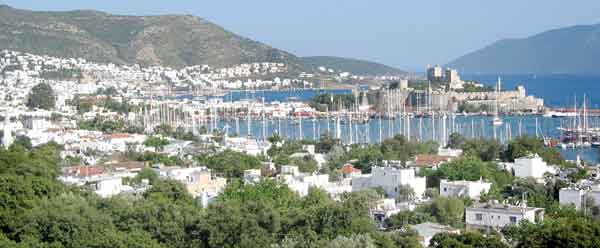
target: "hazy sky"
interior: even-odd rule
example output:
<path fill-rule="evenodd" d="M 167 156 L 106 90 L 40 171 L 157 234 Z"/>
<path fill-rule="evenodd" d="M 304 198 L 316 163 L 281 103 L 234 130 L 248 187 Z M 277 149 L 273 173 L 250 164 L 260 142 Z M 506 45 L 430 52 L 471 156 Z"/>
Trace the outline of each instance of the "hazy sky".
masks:
<path fill-rule="evenodd" d="M 210 1 L 196 0 L 70 0 L 55 1 L 34 0 L 0 0 L 12 7 L 40 10 L 94 9 L 119 14 L 139 15 L 172 14 L 192 14 L 205 18 L 234 32 L 302 56 L 319 55 L 331 55 L 367 59 L 410 70 L 422 70 L 428 64 L 443 64 L 459 56 L 487 45 L 499 39 L 525 37 L 545 30 L 578 24 L 592 24 L 600 22 L 600 1 L 592 0 L 571 1 L 559 0 L 509 0 L 495 1 L 473 0 L 429 0 L 425 1 L 379 0 L 242 0 L 214 0 Z"/>

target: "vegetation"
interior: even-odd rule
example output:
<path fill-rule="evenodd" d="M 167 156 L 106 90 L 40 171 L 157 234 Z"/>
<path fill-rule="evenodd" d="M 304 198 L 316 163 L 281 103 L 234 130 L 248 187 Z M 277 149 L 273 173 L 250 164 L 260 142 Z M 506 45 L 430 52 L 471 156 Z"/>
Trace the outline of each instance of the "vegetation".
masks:
<path fill-rule="evenodd" d="M 463 86 L 463 89 L 457 91 L 462 92 L 491 92 L 495 91 L 495 88 L 491 86 L 487 85 L 481 86 L 475 85 L 478 83 L 476 82 L 468 81 L 470 82 L 466 82 Z"/>
<path fill-rule="evenodd" d="M 126 132 L 128 130 L 123 120 L 119 119 L 112 119 L 97 117 L 93 118 L 95 119 L 89 120 L 80 120 L 78 123 L 78 128 L 86 130 L 96 130 L 111 134 L 112 133 Z M 131 131 L 137 131 L 136 129 Z"/>
<path fill-rule="evenodd" d="M 50 70 L 46 68 L 40 75 L 41 78 L 52 80 L 77 80 L 81 78 L 82 77 L 82 73 L 80 69 L 70 69 L 62 68 L 55 70 Z"/>
<path fill-rule="evenodd" d="M 216 202 L 203 210 L 179 182 L 159 179 L 153 170 L 145 169 L 129 182 L 133 185 L 147 178 L 152 187 L 137 198 L 123 196 L 101 199 L 81 188 L 65 186 L 56 179 L 60 170 L 57 146 L 50 144 L 28 150 L 20 146 L 13 145 L 7 150 L 0 150 L 0 223 L 1 230 L 0 243 L 3 247 L 218 247 L 287 247 L 291 244 L 304 247 L 347 247 L 351 245 L 372 245 L 376 247 L 419 247 L 414 233 L 392 235 L 378 231 L 369 215 L 368 208 L 377 195 L 371 191 L 357 192 L 345 195 L 341 202 L 334 201 L 323 191 L 311 189 L 308 196 L 301 198 L 285 186 L 269 180 L 253 185 L 245 185 L 233 180 Z"/>
<path fill-rule="evenodd" d="M 468 232 L 459 234 L 442 233 L 436 234 L 430 241 L 430 248 L 446 248 L 450 247 L 471 248 L 508 248 L 509 246 L 502 242 L 502 241 L 498 235 L 490 235 L 486 236 L 480 233 L 476 232 Z"/>
<path fill-rule="evenodd" d="M 229 178 L 243 178 L 244 170 L 251 169 L 260 169 L 262 164 L 260 160 L 256 157 L 244 153 L 227 150 L 223 151 L 223 152 L 215 154 L 208 154 L 197 157 L 197 161 L 211 169 L 215 172 L 223 175 Z"/>
<path fill-rule="evenodd" d="M 477 105 L 469 103 L 464 102 L 459 104 L 457 111 L 463 113 L 475 113 L 488 112 L 493 111 L 487 106 L 489 105 Z"/>
<path fill-rule="evenodd" d="M 173 67 L 180 67 L 188 65 L 208 64 L 217 67 L 256 62 L 274 62 L 285 63 L 291 71 L 310 71 L 311 67 L 305 65 L 301 59 L 291 54 L 231 33 L 216 25 L 196 17 L 184 15 L 145 17 L 131 16 L 123 17 L 105 13 L 85 11 L 43 12 L 20 10 L 5 6 L 0 9 L 0 16 L 7 17 L 0 20 L 0 43 L 2 47 L 37 54 L 70 58 L 79 57 L 94 61 L 122 64 L 162 65 Z M 150 35 L 142 32 L 150 24 L 158 30 Z M 78 32 L 66 32 L 63 25 L 67 25 Z M 35 28 L 40 26 L 49 26 L 42 31 Z M 144 50 L 145 47 L 154 47 L 151 52 Z M 19 25 L 26 22 L 32 25 Z M 129 56 L 137 53 L 141 56 Z"/>
<path fill-rule="evenodd" d="M 382 64 L 366 61 L 354 59 L 336 57 L 320 56 L 316 56 L 312 57 L 305 57 L 301 58 L 303 62 L 313 67 L 315 71 L 322 66 L 331 69 L 335 70 L 335 72 L 349 72 L 355 75 L 406 75 L 407 72 L 391 67 Z"/>
<path fill-rule="evenodd" d="M 555 165 L 560 165 L 570 167 L 571 165 L 566 162 L 560 153 L 556 148 L 549 148 L 545 147 L 543 143 L 540 139 L 530 136 L 522 136 L 514 140 L 509 143 L 505 152 L 504 159 L 508 161 L 514 161 L 514 159 L 532 154 L 537 154 L 550 164 Z"/>
<path fill-rule="evenodd" d="M 352 107 L 356 102 L 356 97 L 352 94 L 337 94 L 325 93 L 327 94 L 322 94 L 315 96 L 311 101 L 309 105 L 319 111 L 325 112 L 326 111 L 338 111 L 344 109 L 348 109 Z"/>
<path fill-rule="evenodd" d="M 155 152 L 162 151 L 166 145 L 167 146 L 169 143 L 170 142 L 166 139 L 158 136 L 150 136 L 145 140 L 143 144 L 146 146 L 154 148 Z"/>
<path fill-rule="evenodd" d="M 501 188 L 513 181 L 513 176 L 508 172 L 498 168 L 497 164 L 493 162 L 486 162 L 482 161 L 477 157 L 470 155 L 464 157 L 442 165 L 436 170 L 427 169 L 424 173 L 427 177 L 427 182 L 430 187 L 438 187 L 441 179 L 447 179 L 453 181 L 459 180 L 476 181 L 482 179 L 492 182 L 496 188 Z"/>
<path fill-rule="evenodd" d="M 54 109 L 56 102 L 56 97 L 54 92 L 50 85 L 46 83 L 40 83 L 33 87 L 30 92 L 28 96 L 26 106 L 32 109 L 41 109 L 50 110 Z"/>

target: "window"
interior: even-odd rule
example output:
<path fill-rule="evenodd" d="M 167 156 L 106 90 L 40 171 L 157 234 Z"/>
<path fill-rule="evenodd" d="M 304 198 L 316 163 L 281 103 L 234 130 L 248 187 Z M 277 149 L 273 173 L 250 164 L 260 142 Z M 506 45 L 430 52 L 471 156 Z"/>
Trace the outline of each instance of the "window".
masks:
<path fill-rule="evenodd" d="M 447 192 L 447 188 L 444 188 L 443 191 L 446 192 Z"/>
<path fill-rule="evenodd" d="M 511 216 L 509 217 L 510 223 L 515 224 L 517 223 L 517 217 L 515 216 Z"/>
<path fill-rule="evenodd" d="M 477 221 L 481 221 L 483 218 L 482 214 L 479 213 L 475 215 Z"/>

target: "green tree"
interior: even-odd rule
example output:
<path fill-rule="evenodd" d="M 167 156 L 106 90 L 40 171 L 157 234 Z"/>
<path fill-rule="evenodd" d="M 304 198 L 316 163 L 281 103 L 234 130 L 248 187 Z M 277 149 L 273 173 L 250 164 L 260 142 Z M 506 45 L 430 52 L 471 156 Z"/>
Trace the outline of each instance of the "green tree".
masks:
<path fill-rule="evenodd" d="M 459 234 L 444 233 L 440 233 L 435 235 L 430 241 L 430 248 L 445 248 L 449 247 L 466 248 L 506 248 L 510 247 L 503 243 L 499 237 L 494 235 L 486 236 L 480 233 L 476 232 L 468 232 Z"/>
<path fill-rule="evenodd" d="M 464 203 L 462 199 L 454 197 L 444 198 L 446 197 L 437 197 L 433 202 L 430 209 L 433 216 L 435 216 L 438 222 L 444 224 L 451 225 L 455 227 L 461 227 L 465 221 L 463 221 L 464 215 Z"/>
<path fill-rule="evenodd" d="M 375 248 L 376 246 L 374 240 L 367 234 L 358 234 L 348 237 L 340 236 L 331 241 L 327 247 L 330 248 Z"/>
<path fill-rule="evenodd" d="M 298 166 L 299 171 L 305 173 L 313 173 L 317 171 L 318 167 L 317 162 L 311 157 L 313 156 L 303 156 L 305 157 L 293 159 L 291 163 L 293 165 Z"/>
<path fill-rule="evenodd" d="M 453 149 L 458 149 L 462 148 L 466 140 L 460 133 L 451 133 L 449 137 L 448 147 L 452 148 Z"/>
<path fill-rule="evenodd" d="M 395 199 L 399 202 L 403 202 L 412 201 L 415 197 L 415 193 L 413 188 L 409 185 L 400 185 L 398 188 L 398 197 Z"/>
<path fill-rule="evenodd" d="M 388 229 L 399 229 L 404 228 L 410 225 L 414 225 L 419 224 L 426 222 L 435 221 L 433 217 L 428 211 L 423 211 L 423 209 L 417 209 L 414 211 L 402 211 L 397 214 L 391 216 L 385 220 L 385 224 Z"/>
<path fill-rule="evenodd" d="M 251 169 L 257 169 L 261 168 L 262 164 L 260 160 L 256 157 L 242 153 L 229 150 L 224 151 L 216 154 L 199 156 L 197 159 L 201 164 L 205 165 L 212 170 L 217 173 L 221 173 L 230 178 L 239 178 L 243 177 L 244 170 Z"/>
<path fill-rule="evenodd" d="M 568 218 L 546 219 L 539 224 L 524 222 L 519 225 L 510 226 L 503 231 L 507 239 L 516 247 L 593 247 L 597 247 L 600 242 L 600 222 L 580 217 Z"/>
<path fill-rule="evenodd" d="M 157 136 L 149 136 L 143 143 L 143 145 L 150 147 L 153 147 L 155 152 L 161 151 L 163 150 L 165 146 L 169 144 L 169 142 L 167 139 Z"/>
<path fill-rule="evenodd" d="M 27 99 L 27 107 L 33 109 L 40 108 L 38 109 L 52 110 L 55 106 L 56 101 L 56 97 L 53 90 L 49 84 L 45 83 L 40 83 L 33 87 L 30 92 Z"/>
<path fill-rule="evenodd" d="M 477 139 L 473 139 L 471 140 L 467 140 L 462 146 L 463 151 L 465 154 L 477 156 L 484 161 L 493 161 L 500 158 L 502 151 L 502 147 L 499 142 L 495 140 Z"/>

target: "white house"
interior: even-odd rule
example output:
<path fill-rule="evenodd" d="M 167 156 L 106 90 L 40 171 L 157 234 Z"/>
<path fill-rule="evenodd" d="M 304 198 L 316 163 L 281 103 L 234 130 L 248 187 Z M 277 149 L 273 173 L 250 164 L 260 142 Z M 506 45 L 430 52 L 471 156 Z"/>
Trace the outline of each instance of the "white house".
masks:
<path fill-rule="evenodd" d="M 596 185 L 580 187 L 573 186 L 565 188 L 560 189 L 559 194 L 559 203 L 562 205 L 573 205 L 576 209 L 580 209 L 583 207 L 591 207 L 584 204 L 589 204 L 588 199 L 592 199 L 595 206 L 600 206 L 600 185 Z"/>
<path fill-rule="evenodd" d="M 244 183 L 247 184 L 258 183 L 261 179 L 261 170 L 259 169 L 247 169 L 249 170 L 244 170 Z"/>
<path fill-rule="evenodd" d="M 409 185 L 413 190 L 416 198 L 420 199 L 424 196 L 426 189 L 426 177 L 418 177 L 416 174 L 415 169 L 411 168 L 406 168 L 406 169 L 388 166 L 388 167 L 372 167 L 372 173 L 358 176 L 352 178 L 352 190 L 357 191 L 368 188 L 377 187 L 382 187 L 385 191 L 388 197 L 397 198 L 399 190 L 401 185 Z"/>
<path fill-rule="evenodd" d="M 311 175 L 299 172 L 297 166 L 281 166 L 281 173 L 278 177 L 279 180 L 287 185 L 293 191 L 297 192 L 301 196 L 306 196 L 310 188 L 313 187 L 321 189 L 325 191 L 334 199 L 338 199 L 341 194 L 353 191 L 349 181 L 335 182 L 329 182 L 329 174 Z"/>
<path fill-rule="evenodd" d="M 461 149 L 456 149 L 439 147 L 438 150 L 438 155 L 441 156 L 455 157 L 459 157 L 463 154 L 463 150 Z"/>
<path fill-rule="evenodd" d="M 546 164 L 538 154 L 532 155 L 523 157 L 515 159 L 515 161 L 512 167 L 515 177 L 526 178 L 533 178 L 537 180 L 543 179 L 545 173 L 556 174 L 556 169 L 553 167 Z"/>
<path fill-rule="evenodd" d="M 122 177 L 116 176 L 108 176 L 102 177 L 88 182 L 89 187 L 91 187 L 93 191 L 101 197 L 105 198 L 114 196 L 119 194 L 125 191 L 132 190 L 132 186 L 124 185 L 123 186 Z"/>
<path fill-rule="evenodd" d="M 517 224 L 523 220 L 526 220 L 535 223 L 543 220 L 544 210 L 543 208 L 539 208 L 527 207 L 525 203 L 518 206 L 496 203 L 474 203 L 474 205 L 466 208 L 465 215 L 467 229 L 484 229 L 488 228 L 497 229 L 502 228 L 508 225 Z"/>
<path fill-rule="evenodd" d="M 486 193 L 490 190 L 492 183 L 483 181 L 482 180 L 476 181 L 467 181 L 463 180 L 459 181 L 449 181 L 444 179 L 440 181 L 440 196 L 447 197 L 468 197 L 472 199 L 478 199 L 482 193 Z"/>

